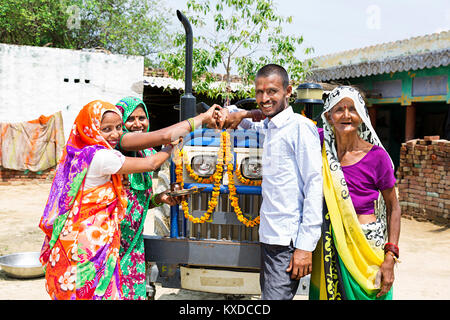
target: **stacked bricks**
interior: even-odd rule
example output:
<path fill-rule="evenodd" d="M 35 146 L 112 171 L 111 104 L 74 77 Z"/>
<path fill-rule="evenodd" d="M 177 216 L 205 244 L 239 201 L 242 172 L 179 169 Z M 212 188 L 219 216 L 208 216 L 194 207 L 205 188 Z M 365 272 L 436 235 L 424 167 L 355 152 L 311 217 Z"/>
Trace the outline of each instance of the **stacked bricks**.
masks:
<path fill-rule="evenodd" d="M 415 218 L 420 221 L 431 221 L 439 224 L 450 225 L 450 141 L 444 140 L 440 140 L 438 136 L 425 136 L 424 139 L 414 139 L 402 144 L 400 152 L 400 163 L 397 172 L 397 182 L 400 204 L 403 216 Z"/>
<path fill-rule="evenodd" d="M 7 169 L 0 166 L 0 184 L 5 184 L 25 182 L 52 182 L 55 172 L 55 168 L 51 168 L 41 172 L 22 171 Z"/>

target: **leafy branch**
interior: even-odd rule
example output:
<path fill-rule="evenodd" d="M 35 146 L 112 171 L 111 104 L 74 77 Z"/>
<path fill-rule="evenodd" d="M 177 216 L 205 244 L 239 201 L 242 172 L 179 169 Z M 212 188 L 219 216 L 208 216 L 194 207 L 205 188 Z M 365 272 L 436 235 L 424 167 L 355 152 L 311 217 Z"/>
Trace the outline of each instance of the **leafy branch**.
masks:
<path fill-rule="evenodd" d="M 193 73 L 194 89 L 211 97 L 219 97 L 226 101 L 234 98 L 247 97 L 252 94 L 254 77 L 257 70 L 267 63 L 277 63 L 284 66 L 289 73 L 292 80 L 297 83 L 304 79 L 311 65 L 310 61 L 303 62 L 297 57 L 298 49 L 302 44 L 303 40 L 302 36 L 288 35 L 284 34 L 283 26 L 287 25 L 292 23 L 292 16 L 284 17 L 277 14 L 275 6 L 272 0 L 216 0 L 212 6 L 209 0 L 188 0 L 185 14 L 193 25 L 194 33 L 194 68 Z M 180 32 L 173 41 L 174 51 L 170 52 L 164 52 L 159 55 L 164 68 L 168 71 L 169 75 L 177 79 L 182 79 L 184 74 L 184 34 Z M 224 80 L 218 85 L 213 73 L 219 66 L 223 66 L 225 74 Z M 231 84 L 232 74 L 238 74 L 242 80 L 242 86 L 231 90 Z M 310 54 L 314 49 L 306 47 L 304 54 Z"/>

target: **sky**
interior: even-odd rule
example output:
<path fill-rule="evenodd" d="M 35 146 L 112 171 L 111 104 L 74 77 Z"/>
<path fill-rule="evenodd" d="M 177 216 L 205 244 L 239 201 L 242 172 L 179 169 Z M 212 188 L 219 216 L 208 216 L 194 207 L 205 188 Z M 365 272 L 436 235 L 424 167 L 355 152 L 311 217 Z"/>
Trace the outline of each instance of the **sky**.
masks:
<path fill-rule="evenodd" d="M 314 57 L 389 42 L 396 41 L 443 31 L 450 30 L 450 0 L 444 0 L 312 0 L 274 0 L 279 15 L 286 16 L 293 15 L 293 21 L 285 30 L 291 34 L 302 35 L 304 39 L 303 47 L 314 47 L 314 53 L 309 57 Z M 166 5 L 172 8 L 186 10 L 186 0 L 167 0 Z M 304 58 L 301 53 L 298 58 Z M 193 29 L 194 36 L 197 30 Z M 213 4 L 214 0 L 210 0 Z"/>

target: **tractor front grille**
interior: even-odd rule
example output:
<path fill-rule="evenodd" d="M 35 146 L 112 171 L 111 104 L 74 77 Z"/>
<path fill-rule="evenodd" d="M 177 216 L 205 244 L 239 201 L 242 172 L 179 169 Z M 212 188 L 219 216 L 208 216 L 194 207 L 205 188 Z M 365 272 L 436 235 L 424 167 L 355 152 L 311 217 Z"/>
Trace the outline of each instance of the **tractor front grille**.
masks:
<path fill-rule="evenodd" d="M 238 220 L 229 199 L 228 194 L 220 194 L 216 208 L 212 215 L 210 221 L 203 223 L 193 223 L 186 219 L 186 236 L 192 238 L 201 239 L 229 240 L 259 242 L 258 231 L 258 226 L 252 227 L 247 227 Z M 261 195 L 243 194 L 238 194 L 239 200 L 239 204 L 244 216 L 249 219 L 253 219 L 259 215 L 262 199 Z M 189 197 L 189 206 L 191 215 L 198 218 L 204 215 L 207 210 L 209 201 L 211 197 L 211 192 L 203 192 Z"/>

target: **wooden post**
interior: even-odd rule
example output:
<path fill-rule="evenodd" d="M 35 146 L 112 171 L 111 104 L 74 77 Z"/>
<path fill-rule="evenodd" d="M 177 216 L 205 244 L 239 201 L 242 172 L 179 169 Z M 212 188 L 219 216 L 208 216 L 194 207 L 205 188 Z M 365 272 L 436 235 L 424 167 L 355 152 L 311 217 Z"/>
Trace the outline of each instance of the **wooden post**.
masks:
<path fill-rule="evenodd" d="M 368 107 L 368 111 L 370 120 L 373 128 L 375 131 L 376 127 L 376 120 L 377 110 L 375 105 L 370 106 L 372 107 Z"/>
<path fill-rule="evenodd" d="M 416 106 L 414 105 L 408 105 L 410 106 L 406 106 L 406 110 L 405 129 L 405 141 L 408 141 L 414 139 L 415 132 L 416 116 Z"/>

